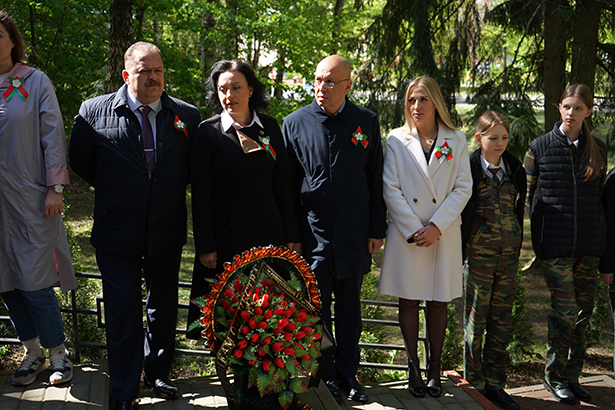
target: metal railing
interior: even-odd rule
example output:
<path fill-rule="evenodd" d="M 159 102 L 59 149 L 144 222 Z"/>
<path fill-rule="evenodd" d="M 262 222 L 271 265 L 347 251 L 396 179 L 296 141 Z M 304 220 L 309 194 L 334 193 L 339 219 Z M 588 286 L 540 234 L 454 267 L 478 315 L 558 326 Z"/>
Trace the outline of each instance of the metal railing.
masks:
<path fill-rule="evenodd" d="M 70 315 L 72 324 L 72 340 L 65 342 L 74 350 L 74 359 L 78 364 L 81 360 L 81 348 L 106 349 L 106 344 L 82 341 L 78 325 L 78 315 L 92 315 L 97 317 L 98 328 L 105 328 L 103 317 L 104 299 L 100 296 L 96 296 L 96 308 L 86 308 L 78 307 L 74 289 L 70 294 L 71 307 L 61 307 L 61 311 Z M 391 351 L 405 351 L 405 346 L 399 345 L 368 343 L 359 343 L 359 349 L 375 349 Z M 403 365 L 361 362 L 360 367 L 394 370 L 407 370 L 407 366 Z M 375 325 L 393 327 L 399 327 L 398 321 L 363 318 L 361 322 L 365 325 Z M 209 350 L 203 349 L 182 349 L 176 348 L 174 353 L 183 355 L 206 356 L 213 356 Z M 369 300 L 361 300 L 361 304 L 366 305 L 390 308 L 398 308 L 397 302 Z M 82 272 L 75 272 L 75 277 L 93 280 L 101 280 L 101 274 Z M 15 344 L 21 344 L 17 338 L 5 337 L 0 337 L 0 345 Z M 418 337 L 425 353 L 428 349 L 426 337 Z M 191 282 L 179 281 L 179 288 L 191 289 Z M 179 309 L 188 309 L 189 304 L 177 302 Z M 10 316 L 0 316 L 0 322 L 10 322 Z M 187 329 L 176 329 L 176 334 L 185 334 Z M 423 328 L 423 334 L 427 334 Z"/>

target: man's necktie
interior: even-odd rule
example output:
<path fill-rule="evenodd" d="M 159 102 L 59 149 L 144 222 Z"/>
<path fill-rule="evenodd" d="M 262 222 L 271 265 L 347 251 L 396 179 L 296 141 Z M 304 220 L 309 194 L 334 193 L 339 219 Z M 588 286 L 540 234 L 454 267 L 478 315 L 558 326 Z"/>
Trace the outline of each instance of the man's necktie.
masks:
<path fill-rule="evenodd" d="M 155 165 L 155 148 L 153 132 L 148 116 L 149 112 L 151 111 L 151 107 L 144 105 L 138 107 L 142 117 L 142 143 L 148 170 L 152 170 Z"/>

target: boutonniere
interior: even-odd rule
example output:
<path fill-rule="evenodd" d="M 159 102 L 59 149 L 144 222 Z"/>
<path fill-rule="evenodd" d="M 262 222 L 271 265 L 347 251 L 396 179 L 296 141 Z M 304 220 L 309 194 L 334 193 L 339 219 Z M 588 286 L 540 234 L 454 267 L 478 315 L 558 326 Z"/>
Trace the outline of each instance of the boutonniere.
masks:
<path fill-rule="evenodd" d="M 356 146 L 360 143 L 365 148 L 367 148 L 368 142 L 367 137 L 368 139 L 367 135 L 363 134 L 361 130 L 360 125 L 352 135 L 352 140 L 351 138 L 352 143 Z"/>
<path fill-rule="evenodd" d="M 260 133 L 259 139 L 262 144 L 264 149 L 271 155 L 274 160 L 277 160 L 275 151 L 271 145 L 269 136 L 265 136 L 263 130 L 261 130 Z"/>
<path fill-rule="evenodd" d="M 9 76 L 10 82 L 11 84 L 7 90 L 3 94 L 6 101 L 9 101 L 15 94 L 19 95 L 24 102 L 25 102 L 28 96 L 27 92 L 23 86 L 23 77 L 21 80 L 17 77 L 14 78 Z"/>
<path fill-rule="evenodd" d="M 180 120 L 178 116 L 175 116 L 174 125 L 175 128 L 180 131 L 184 132 L 184 133 L 186 137 L 188 136 L 188 132 L 186 126 L 186 124 L 182 121 Z"/>
<path fill-rule="evenodd" d="M 436 151 L 434 155 L 435 155 L 438 160 L 441 156 L 445 157 L 447 161 L 449 161 L 453 158 L 452 151 L 447 142 L 445 141 L 441 146 L 437 146 L 435 150 Z"/>

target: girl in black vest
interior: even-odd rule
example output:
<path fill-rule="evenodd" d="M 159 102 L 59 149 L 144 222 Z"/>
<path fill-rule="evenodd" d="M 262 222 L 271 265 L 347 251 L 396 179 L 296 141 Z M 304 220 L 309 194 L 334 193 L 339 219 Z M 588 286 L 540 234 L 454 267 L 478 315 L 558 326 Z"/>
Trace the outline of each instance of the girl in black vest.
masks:
<path fill-rule="evenodd" d="M 599 257 L 603 252 L 606 234 L 603 208 L 600 200 L 601 190 L 605 176 L 606 156 L 606 145 L 592 136 L 584 120 L 591 115 L 593 104 L 593 95 L 586 85 L 575 84 L 568 87 L 561 97 L 559 107 L 562 121 L 556 123 L 553 130 L 532 142 L 526 155 L 525 164 L 528 180 L 528 212 L 530 217 L 532 240 L 535 253 L 542 263 L 546 283 L 551 293 L 552 310 L 548 318 L 548 348 L 546 362 L 544 386 L 559 402 L 573 405 L 577 400 L 588 401 L 592 398 L 578 383 L 585 354 L 585 332 L 593 310 Z"/>

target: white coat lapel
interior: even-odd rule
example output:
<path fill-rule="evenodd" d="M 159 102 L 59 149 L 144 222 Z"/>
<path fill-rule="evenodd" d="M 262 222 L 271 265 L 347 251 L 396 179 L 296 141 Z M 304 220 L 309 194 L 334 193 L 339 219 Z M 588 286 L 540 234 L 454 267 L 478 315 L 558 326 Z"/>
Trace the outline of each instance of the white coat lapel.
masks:
<path fill-rule="evenodd" d="M 414 129 L 412 134 L 403 133 L 405 134 L 405 143 L 407 147 L 410 152 L 410 156 L 412 160 L 415 164 L 430 191 L 435 195 L 435 189 L 432 181 L 430 176 L 429 169 L 421 143 L 417 133 L 416 134 L 416 129 Z"/>
<path fill-rule="evenodd" d="M 432 153 L 429 164 L 428 169 L 428 174 L 431 179 L 443 163 L 448 162 L 446 158 L 442 156 L 438 159 L 436 155 L 438 147 L 444 146 L 445 141 L 451 150 L 451 153 L 455 151 L 454 148 L 454 131 L 452 131 L 439 124 L 439 131 L 438 136 L 434 144 L 436 144 Z"/>

